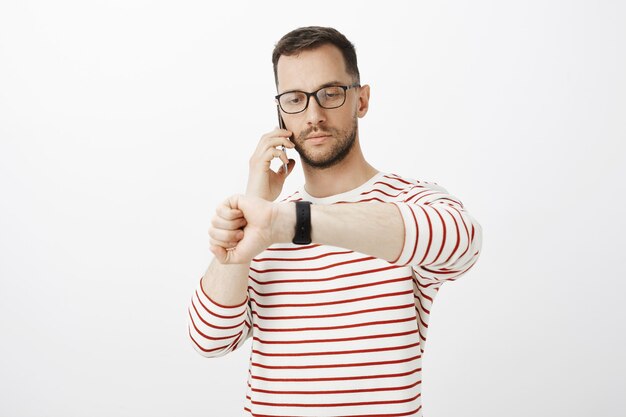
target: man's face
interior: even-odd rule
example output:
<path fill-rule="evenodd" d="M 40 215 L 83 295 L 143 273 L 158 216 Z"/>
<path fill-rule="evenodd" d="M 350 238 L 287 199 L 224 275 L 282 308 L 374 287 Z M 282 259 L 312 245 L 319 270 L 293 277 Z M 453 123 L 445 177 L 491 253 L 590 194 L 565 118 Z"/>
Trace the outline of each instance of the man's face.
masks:
<path fill-rule="evenodd" d="M 369 86 L 346 90 L 346 102 L 340 108 L 328 109 L 321 108 L 314 97 L 310 98 L 308 106 L 302 113 L 288 114 L 281 111 L 287 129 L 293 131 L 295 148 L 304 163 L 317 168 L 328 168 L 338 163 L 346 157 L 352 149 L 357 137 L 357 117 L 363 117 L 368 110 Z M 313 50 L 303 51 L 296 56 L 281 56 L 277 62 L 278 93 L 295 90 L 313 92 L 329 82 L 337 82 L 341 85 L 352 85 L 353 79 L 346 71 L 343 57 L 339 49 L 333 45 L 327 44 Z M 324 140 L 307 139 L 311 136 L 328 135 Z"/>

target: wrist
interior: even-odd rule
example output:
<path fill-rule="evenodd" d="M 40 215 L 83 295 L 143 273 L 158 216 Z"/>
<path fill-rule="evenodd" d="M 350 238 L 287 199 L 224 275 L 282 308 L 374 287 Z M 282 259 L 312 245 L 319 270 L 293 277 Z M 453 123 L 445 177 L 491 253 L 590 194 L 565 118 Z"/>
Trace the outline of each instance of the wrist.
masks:
<path fill-rule="evenodd" d="M 288 202 L 286 203 L 275 203 L 275 217 L 272 223 L 272 243 L 291 243 L 294 237 L 296 222 L 296 217 L 295 202 Z"/>

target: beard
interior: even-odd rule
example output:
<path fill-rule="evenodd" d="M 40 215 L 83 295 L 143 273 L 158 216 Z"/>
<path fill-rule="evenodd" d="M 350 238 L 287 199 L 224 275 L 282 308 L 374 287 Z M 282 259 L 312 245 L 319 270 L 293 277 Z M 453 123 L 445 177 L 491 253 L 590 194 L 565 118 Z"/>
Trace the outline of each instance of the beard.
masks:
<path fill-rule="evenodd" d="M 329 128 L 323 130 L 315 128 L 308 129 L 302 132 L 294 142 L 295 148 L 299 155 L 302 162 L 314 168 L 323 169 L 329 168 L 341 162 L 349 154 L 355 143 L 358 128 L 356 116 L 350 129 L 344 130 Z M 319 132 L 328 134 L 332 137 L 326 139 L 324 144 L 312 147 L 305 144 L 307 135 L 308 136 Z"/>

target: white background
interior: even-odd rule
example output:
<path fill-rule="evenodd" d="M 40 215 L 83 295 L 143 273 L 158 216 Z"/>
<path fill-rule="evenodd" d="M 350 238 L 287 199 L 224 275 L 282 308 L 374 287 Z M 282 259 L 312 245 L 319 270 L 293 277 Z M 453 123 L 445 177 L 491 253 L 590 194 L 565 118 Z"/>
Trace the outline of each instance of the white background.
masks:
<path fill-rule="evenodd" d="M 245 192 L 248 160 L 262 134 L 276 127 L 271 51 L 282 35 L 302 25 L 334 26 L 356 45 L 362 82 L 371 85 L 370 111 L 358 126 L 365 156 L 376 169 L 439 184 L 459 198 L 483 227 L 483 251 L 477 265 L 460 280 L 443 286 L 432 312 L 423 367 L 423 404 L 426 417 L 475 416 L 621 416 L 626 406 L 624 229 L 626 110 L 626 5 L 618 1 L 560 1 L 384 2 L 231 2 L 227 5 L 201 1 L 1 1 L 0 10 L 0 416 L 241 416 L 250 344 L 224 358 L 204 359 L 193 350 L 186 331 L 187 306 L 196 284 L 212 259 L 207 233 L 216 205 L 231 194 Z M 289 194 L 304 182 L 298 157 L 297 164 L 281 195 Z"/>

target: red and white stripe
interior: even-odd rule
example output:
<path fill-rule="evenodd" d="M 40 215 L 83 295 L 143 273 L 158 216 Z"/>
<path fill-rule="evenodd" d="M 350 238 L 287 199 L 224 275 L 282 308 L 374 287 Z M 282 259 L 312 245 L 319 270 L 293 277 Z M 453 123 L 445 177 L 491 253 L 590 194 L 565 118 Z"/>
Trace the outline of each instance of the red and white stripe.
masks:
<path fill-rule="evenodd" d="M 391 263 L 368 255 L 337 247 L 315 244 L 307 245 L 277 244 L 268 248 L 251 262 L 247 300 L 239 306 L 219 305 L 205 293 L 199 283 L 189 308 L 189 334 L 196 351 L 206 357 L 219 357 L 241 347 L 249 337 L 252 341 L 244 416 L 421 416 L 421 364 L 432 303 L 441 285 L 458 278 L 475 264 L 481 248 L 482 229 L 458 200 L 437 184 L 404 179 L 394 174 L 379 173 L 364 185 L 352 191 L 317 201 L 302 189 L 282 201 L 296 201 L 304 198 L 315 203 L 335 204 L 345 202 L 381 201 L 395 204 L 402 216 L 405 228 L 404 247 L 398 259 Z"/>

